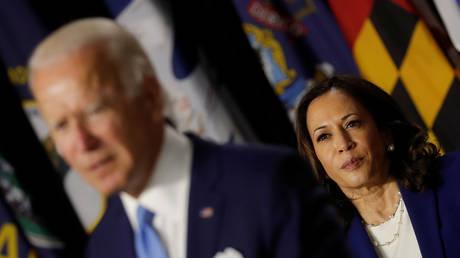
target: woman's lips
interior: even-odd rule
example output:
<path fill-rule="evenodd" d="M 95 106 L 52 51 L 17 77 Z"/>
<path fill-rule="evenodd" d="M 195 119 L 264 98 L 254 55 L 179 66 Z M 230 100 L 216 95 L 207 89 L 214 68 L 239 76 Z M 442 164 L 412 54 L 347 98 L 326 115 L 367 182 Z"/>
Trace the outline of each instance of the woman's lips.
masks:
<path fill-rule="evenodd" d="M 343 163 L 341 169 L 344 169 L 351 170 L 359 167 L 362 163 L 363 158 L 351 158 Z"/>

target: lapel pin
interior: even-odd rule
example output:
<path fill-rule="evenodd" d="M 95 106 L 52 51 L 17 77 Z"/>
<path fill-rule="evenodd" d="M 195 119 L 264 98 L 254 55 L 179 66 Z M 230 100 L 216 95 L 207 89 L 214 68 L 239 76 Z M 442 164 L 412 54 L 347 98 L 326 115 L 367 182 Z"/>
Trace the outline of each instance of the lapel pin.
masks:
<path fill-rule="evenodd" d="M 208 206 L 209 207 L 205 207 L 200 210 L 199 216 L 204 219 L 207 219 L 213 217 L 214 213 L 214 209 L 213 208 Z"/>

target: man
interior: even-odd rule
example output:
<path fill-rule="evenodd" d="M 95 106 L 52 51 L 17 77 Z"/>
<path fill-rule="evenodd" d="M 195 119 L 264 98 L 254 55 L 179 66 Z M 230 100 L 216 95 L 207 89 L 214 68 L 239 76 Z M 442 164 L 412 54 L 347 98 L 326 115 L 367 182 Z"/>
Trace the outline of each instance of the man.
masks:
<path fill-rule="evenodd" d="M 207 257 L 338 257 L 344 255 L 343 235 L 323 192 L 317 185 L 308 167 L 293 152 L 266 147 L 220 146 L 199 139 L 194 136 L 183 136 L 164 123 L 160 90 L 154 71 L 147 57 L 134 37 L 111 20 L 100 18 L 90 18 L 74 22 L 56 31 L 37 47 L 29 62 L 30 84 L 40 110 L 50 129 L 51 135 L 60 153 L 85 179 L 103 194 L 108 195 L 121 191 L 121 202 L 116 195 L 112 197 L 104 217 L 92 235 L 87 250 L 87 257 L 153 257 L 144 252 L 159 252 L 162 257 L 178 258 Z M 144 221 L 144 214 L 151 216 Z"/>

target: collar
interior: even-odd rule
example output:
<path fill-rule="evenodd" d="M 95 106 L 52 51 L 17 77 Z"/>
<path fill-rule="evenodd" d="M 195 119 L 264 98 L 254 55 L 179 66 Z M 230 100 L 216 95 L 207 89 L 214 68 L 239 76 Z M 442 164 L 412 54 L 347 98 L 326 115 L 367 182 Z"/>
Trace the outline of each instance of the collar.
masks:
<path fill-rule="evenodd" d="M 188 207 L 188 195 L 190 184 L 190 175 L 192 159 L 192 144 L 188 138 L 172 129 L 170 126 L 166 125 L 164 142 L 157 161 L 152 171 L 152 174 L 146 187 L 137 199 L 124 192 L 121 193 L 121 198 L 125 207 L 126 211 L 134 229 L 137 230 L 137 223 L 136 214 L 138 205 L 142 205 L 149 210 L 162 217 L 178 221 L 186 218 Z"/>
<path fill-rule="evenodd" d="M 443 249 L 443 245 L 441 239 L 439 220 L 437 213 L 437 202 L 434 190 L 428 189 L 421 193 L 415 193 L 406 189 L 399 184 L 399 187 L 409 216 L 412 224 L 421 253 L 423 257 L 445 257 Z M 360 220 L 359 214 L 356 212 L 348 230 L 348 241 L 351 248 L 354 253 L 354 257 L 377 257 L 372 244 Z"/>

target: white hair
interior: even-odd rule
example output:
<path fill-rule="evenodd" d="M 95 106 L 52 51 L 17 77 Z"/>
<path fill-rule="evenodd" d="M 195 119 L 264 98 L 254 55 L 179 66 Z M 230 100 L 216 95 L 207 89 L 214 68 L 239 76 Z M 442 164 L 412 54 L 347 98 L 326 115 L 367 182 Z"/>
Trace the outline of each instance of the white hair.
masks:
<path fill-rule="evenodd" d="M 149 60 L 141 46 L 133 35 L 112 20 L 107 18 L 94 17 L 82 19 L 67 24 L 55 31 L 37 46 L 29 60 L 28 66 L 29 72 L 29 84 L 32 85 L 33 81 L 32 75 L 34 69 L 47 66 L 65 58 L 74 52 L 82 48 L 93 44 L 100 43 L 107 47 L 109 57 L 115 62 L 120 78 L 122 84 L 128 94 L 132 96 L 138 95 L 145 75 L 150 75 L 155 77 L 154 70 Z"/>

